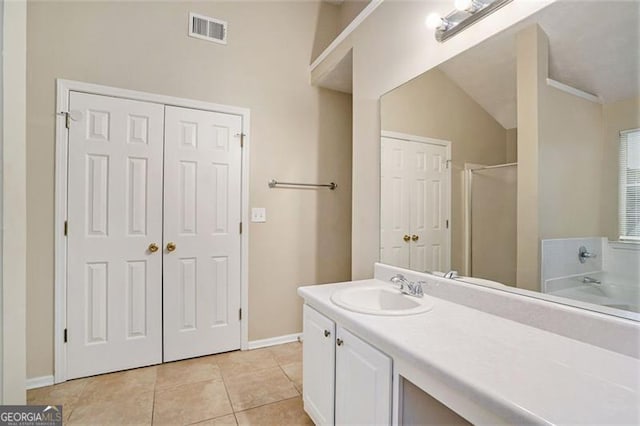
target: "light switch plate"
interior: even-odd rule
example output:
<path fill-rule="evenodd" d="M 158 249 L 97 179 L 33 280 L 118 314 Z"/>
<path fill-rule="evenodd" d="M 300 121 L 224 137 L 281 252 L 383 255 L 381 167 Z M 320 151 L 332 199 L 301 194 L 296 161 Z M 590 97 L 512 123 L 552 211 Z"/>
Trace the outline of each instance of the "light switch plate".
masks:
<path fill-rule="evenodd" d="M 266 209 L 264 208 L 252 208 L 251 215 L 251 220 L 252 222 L 261 223 L 266 222 Z"/>

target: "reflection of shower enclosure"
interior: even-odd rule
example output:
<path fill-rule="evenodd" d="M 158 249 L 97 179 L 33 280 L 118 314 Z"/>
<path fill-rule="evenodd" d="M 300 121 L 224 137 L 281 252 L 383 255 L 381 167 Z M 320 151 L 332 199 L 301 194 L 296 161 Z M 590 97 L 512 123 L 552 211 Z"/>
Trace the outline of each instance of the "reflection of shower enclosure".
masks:
<path fill-rule="evenodd" d="M 465 211 L 466 221 L 466 275 L 487 279 L 514 286 L 516 282 L 517 208 L 517 163 L 492 166 L 467 165 L 465 169 L 466 205 Z"/>

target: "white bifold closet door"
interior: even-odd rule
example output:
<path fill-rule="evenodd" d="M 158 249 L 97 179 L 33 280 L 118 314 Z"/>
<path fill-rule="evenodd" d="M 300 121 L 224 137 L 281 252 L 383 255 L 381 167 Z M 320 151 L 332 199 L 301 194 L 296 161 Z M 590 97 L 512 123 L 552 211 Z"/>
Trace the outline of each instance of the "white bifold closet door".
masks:
<path fill-rule="evenodd" d="M 237 116 L 75 92 L 71 92 L 69 101 L 72 115 L 69 132 L 68 187 L 67 375 L 69 379 L 232 350 L 240 348 L 241 216 L 241 117 Z"/>
<path fill-rule="evenodd" d="M 241 117 L 232 115 L 167 106 L 165 112 L 164 235 L 163 287 L 164 291 L 164 360 L 167 361 L 232 350 L 240 348 L 240 265 L 241 243 L 240 233 L 241 211 L 241 148 L 239 136 L 241 132 Z"/>
<path fill-rule="evenodd" d="M 160 250 L 154 253 L 148 250 L 151 243 L 160 245 L 162 241 L 162 207 L 163 105 L 71 92 L 69 105 L 74 117 L 69 128 L 68 195 L 67 371 L 68 379 L 162 362 L 162 259 Z"/>

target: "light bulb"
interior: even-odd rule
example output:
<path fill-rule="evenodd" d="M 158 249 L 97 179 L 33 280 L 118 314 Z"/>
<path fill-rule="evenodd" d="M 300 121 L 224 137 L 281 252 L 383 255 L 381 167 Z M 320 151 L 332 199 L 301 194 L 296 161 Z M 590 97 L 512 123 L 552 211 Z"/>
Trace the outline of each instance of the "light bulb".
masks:
<path fill-rule="evenodd" d="M 430 29 L 435 29 L 440 26 L 441 26 L 442 22 L 442 19 L 438 13 L 432 13 L 427 16 L 427 17 L 425 21 L 425 25 Z"/>
<path fill-rule="evenodd" d="M 473 3 L 472 0 L 455 0 L 454 5 L 457 10 L 461 11 L 465 11 L 471 8 Z"/>

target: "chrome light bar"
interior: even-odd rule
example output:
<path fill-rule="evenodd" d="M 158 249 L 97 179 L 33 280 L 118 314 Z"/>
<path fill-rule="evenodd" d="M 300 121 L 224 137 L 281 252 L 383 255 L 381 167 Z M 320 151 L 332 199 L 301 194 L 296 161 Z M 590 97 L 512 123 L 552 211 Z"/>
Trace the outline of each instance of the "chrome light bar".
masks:
<path fill-rule="evenodd" d="M 438 42 L 443 42 L 452 37 L 471 25 L 512 1 L 513 0 L 473 0 L 468 2 L 470 6 L 464 10 L 454 10 L 443 18 L 441 24 L 435 29 L 435 37 Z"/>

